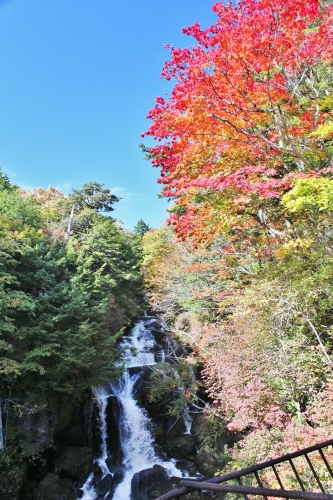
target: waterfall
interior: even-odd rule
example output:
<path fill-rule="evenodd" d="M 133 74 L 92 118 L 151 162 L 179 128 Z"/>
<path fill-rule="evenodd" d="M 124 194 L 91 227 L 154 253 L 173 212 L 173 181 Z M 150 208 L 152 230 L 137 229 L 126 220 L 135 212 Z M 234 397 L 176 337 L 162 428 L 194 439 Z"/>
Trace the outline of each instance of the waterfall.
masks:
<path fill-rule="evenodd" d="M 190 414 L 189 411 L 189 407 L 190 406 L 186 405 L 183 411 L 183 420 L 186 431 L 183 433 L 186 434 L 191 435 L 191 429 L 193 421 L 193 419 Z M 178 388 L 178 392 L 184 394 L 185 392 L 184 387 L 183 387 L 179 385 Z M 176 379 L 180 379 L 178 372 L 175 370 L 173 370 L 174 375 Z"/>
<path fill-rule="evenodd" d="M 165 461 L 157 455 L 154 446 L 154 441 L 151 431 L 152 423 L 144 409 L 140 408 L 135 398 L 135 392 L 136 386 L 143 372 L 137 369 L 152 365 L 159 361 L 164 361 L 165 355 L 162 347 L 158 345 L 149 329 L 150 324 L 157 320 L 145 315 L 143 320 L 138 321 L 128 337 L 123 337 L 120 348 L 124 350 L 123 361 L 126 369 L 121 379 L 95 389 L 93 391 L 99 414 L 98 422 L 101 438 L 100 452 L 94 463 L 99 472 L 99 477 L 92 473 L 82 487 L 82 500 L 135 500 L 135 494 L 131 496 L 131 488 L 133 475 L 156 465 L 162 466 L 169 476 L 183 476 L 172 461 Z M 120 405 L 119 432 L 120 444 L 124 458 L 117 471 L 110 471 L 108 464 L 110 453 L 108 449 L 107 407 L 110 397 L 116 397 Z M 107 492 L 97 486 L 103 481 L 107 486 Z M 111 472 L 116 472 L 112 480 Z"/>
<path fill-rule="evenodd" d="M 184 424 L 186 429 L 185 434 L 191 434 L 191 429 L 193 421 L 193 419 L 190 414 L 188 405 L 186 405 L 183 412 L 183 418 Z"/>
<path fill-rule="evenodd" d="M 108 467 L 106 461 L 108 457 L 107 442 L 106 443 L 107 437 L 106 410 L 109 396 L 111 395 L 110 390 L 108 390 L 102 386 L 93 390 L 93 393 L 97 402 L 98 407 L 99 411 L 99 420 L 102 442 L 101 449 L 101 453 L 100 457 L 96 461 L 100 467 L 102 471 L 104 476 L 110 472 Z"/>
<path fill-rule="evenodd" d="M 107 446 L 107 433 L 106 410 L 109 398 L 112 394 L 111 388 L 101 386 L 93 389 L 93 394 L 99 411 L 98 420 L 102 442 L 101 446 L 100 455 L 95 460 L 95 464 L 99 466 L 102 473 L 102 478 L 104 478 L 111 474 L 107 464 L 108 453 Z M 94 487 L 96 483 L 93 472 L 88 478 L 86 482 L 82 487 L 83 495 L 81 498 L 84 500 L 93 500 L 99 498 Z"/>

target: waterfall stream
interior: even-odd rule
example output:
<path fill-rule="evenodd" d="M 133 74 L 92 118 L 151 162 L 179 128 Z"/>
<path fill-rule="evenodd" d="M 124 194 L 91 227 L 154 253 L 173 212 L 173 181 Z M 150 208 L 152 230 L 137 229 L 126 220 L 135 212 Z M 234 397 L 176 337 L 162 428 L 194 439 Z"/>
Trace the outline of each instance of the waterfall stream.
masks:
<path fill-rule="evenodd" d="M 129 336 L 123 338 L 119 348 L 124 350 L 123 360 L 126 369 L 121 379 L 95 389 L 93 393 L 98 409 L 98 425 L 101 438 L 101 444 L 99 454 L 94 463 L 95 468 L 81 489 L 81 499 L 86 500 L 136 500 L 136 495 L 132 487 L 132 480 L 135 474 L 158 465 L 163 467 L 169 476 L 182 477 L 182 472 L 178 470 L 173 462 L 164 460 L 157 454 L 154 445 L 154 441 L 151 431 L 152 424 L 145 410 L 140 407 L 135 398 L 136 386 L 143 372 L 139 369 L 165 360 L 165 355 L 161 346 L 157 344 L 150 330 L 150 325 L 157 321 L 147 316 L 136 323 Z M 110 452 L 108 448 L 108 441 L 107 408 L 111 398 L 117 398 L 119 405 L 119 440 L 123 458 L 122 463 L 118 465 L 116 470 L 110 466 Z"/>

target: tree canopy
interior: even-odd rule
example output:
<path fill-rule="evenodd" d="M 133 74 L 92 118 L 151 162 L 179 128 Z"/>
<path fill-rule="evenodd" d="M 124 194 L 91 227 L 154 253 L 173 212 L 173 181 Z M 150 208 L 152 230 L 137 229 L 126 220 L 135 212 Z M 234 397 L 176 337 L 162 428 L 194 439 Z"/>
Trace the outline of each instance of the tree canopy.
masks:
<path fill-rule="evenodd" d="M 72 194 L 68 197 L 68 201 L 76 205 L 80 211 L 86 208 L 93 210 L 97 212 L 109 212 L 114 210 L 113 204 L 121 199 L 111 193 L 110 189 L 102 187 L 105 185 L 94 182 L 90 182 L 85 184 L 81 189 L 74 189 Z"/>
<path fill-rule="evenodd" d="M 141 298 L 140 253 L 133 234 L 127 233 L 112 219 L 98 213 L 102 210 L 110 211 L 117 198 L 96 182 L 88 183 L 67 198 L 58 190 L 50 186 L 46 189 L 38 188 L 30 192 L 14 189 L 5 175 L 0 192 L 0 231 L 1 237 L 0 286 L 0 367 L 2 400 L 6 399 L 13 383 L 18 393 L 23 389 L 33 388 L 41 393 L 45 391 L 70 393 L 79 397 L 83 390 L 104 380 L 108 380 L 120 371 L 114 364 L 119 355 L 116 344 L 121 328 L 125 326 L 137 312 Z M 76 213 L 77 222 L 67 245 L 64 238 L 69 214 L 68 206 L 74 199 L 77 206 Z M 89 224 L 83 224 L 81 220 L 88 211 Z"/>
<path fill-rule="evenodd" d="M 171 60 L 165 63 L 161 76 L 175 83 L 168 100 L 158 97 L 154 108 L 149 111 L 148 118 L 153 121 L 146 133 L 162 144 L 146 148 L 154 166 L 161 169 L 160 181 L 163 196 L 176 198 L 176 206 L 170 219 L 179 235 L 189 235 L 198 240 L 207 238 L 209 234 L 218 232 L 240 206 L 247 207 L 253 199 L 270 200 L 279 199 L 284 192 L 293 187 L 293 179 L 326 175 L 332 172 L 332 108 L 332 26 L 333 6 L 323 8 L 318 0 L 302 1 L 286 0 L 245 0 L 235 4 L 217 3 L 212 7 L 218 18 L 216 23 L 202 31 L 198 23 L 183 29 L 185 34 L 194 38 L 194 46 L 183 49 L 171 47 Z"/>

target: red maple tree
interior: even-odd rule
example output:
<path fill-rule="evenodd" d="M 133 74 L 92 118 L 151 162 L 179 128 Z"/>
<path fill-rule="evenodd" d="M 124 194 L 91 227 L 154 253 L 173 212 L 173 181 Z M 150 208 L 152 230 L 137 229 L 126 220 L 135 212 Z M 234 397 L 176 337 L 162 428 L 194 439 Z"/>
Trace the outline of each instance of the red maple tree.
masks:
<path fill-rule="evenodd" d="M 162 143 L 148 149 L 153 165 L 161 170 L 160 182 L 163 186 L 163 196 L 176 198 L 178 208 L 170 218 L 180 235 L 195 235 L 207 231 L 207 224 L 214 219 L 213 205 L 219 205 L 220 195 L 235 203 L 247 203 L 249 195 L 254 194 L 264 199 L 279 198 L 283 192 L 291 187 L 291 178 L 299 176 L 316 176 L 332 172 L 332 152 L 328 145 L 333 133 L 324 138 L 315 132 L 332 119 L 332 104 L 329 99 L 333 82 L 331 74 L 333 6 L 323 8 L 318 0 L 244 0 L 237 5 L 217 3 L 212 7 L 218 18 L 217 22 L 203 31 L 198 23 L 183 29 L 184 34 L 194 37 L 196 45 L 183 49 L 171 48 L 171 59 L 165 63 L 161 76 L 169 80 L 175 80 L 175 84 L 168 100 L 158 97 L 148 116 L 153 122 L 145 134 Z"/>

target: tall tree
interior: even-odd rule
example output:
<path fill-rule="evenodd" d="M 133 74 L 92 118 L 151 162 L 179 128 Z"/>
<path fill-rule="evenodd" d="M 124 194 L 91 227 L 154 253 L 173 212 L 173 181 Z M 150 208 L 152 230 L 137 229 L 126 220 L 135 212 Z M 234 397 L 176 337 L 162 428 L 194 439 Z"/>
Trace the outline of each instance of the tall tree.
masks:
<path fill-rule="evenodd" d="M 154 166 L 161 169 L 160 181 L 164 196 L 175 197 L 179 209 L 170 217 L 180 235 L 193 235 L 195 239 L 223 225 L 231 210 L 240 203 L 247 206 L 255 199 L 270 200 L 279 199 L 281 194 L 292 187 L 292 179 L 296 177 L 311 177 L 330 173 L 333 154 L 332 90 L 333 84 L 331 67 L 333 6 L 323 8 L 318 0 L 271 0 L 243 0 L 237 4 L 217 2 L 212 8 L 218 17 L 217 22 L 203 31 L 198 23 L 183 29 L 184 33 L 194 37 L 196 45 L 183 49 L 170 48 L 172 59 L 166 62 L 162 74 L 167 80 L 176 80 L 168 101 L 158 96 L 155 107 L 147 115 L 153 122 L 146 134 L 163 143 L 147 149 Z"/>
<path fill-rule="evenodd" d="M 95 182 L 90 182 L 85 184 L 81 189 L 74 189 L 72 194 L 68 197 L 68 201 L 73 204 L 77 206 L 80 211 L 86 208 L 93 210 L 97 212 L 109 212 L 114 210 L 113 205 L 115 202 L 119 201 L 120 198 L 112 194 L 110 189 L 102 187 L 105 185 Z"/>
<path fill-rule="evenodd" d="M 142 236 L 148 231 L 153 228 L 151 228 L 147 223 L 145 223 L 141 218 L 136 225 L 134 227 L 134 233 L 140 236 Z"/>

